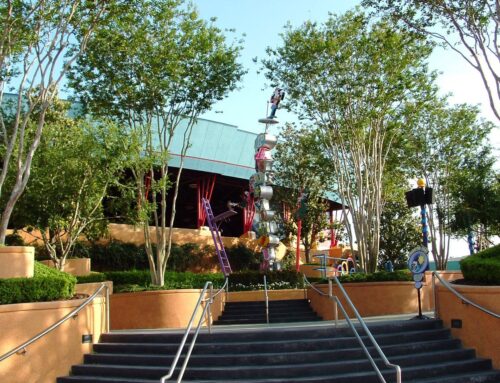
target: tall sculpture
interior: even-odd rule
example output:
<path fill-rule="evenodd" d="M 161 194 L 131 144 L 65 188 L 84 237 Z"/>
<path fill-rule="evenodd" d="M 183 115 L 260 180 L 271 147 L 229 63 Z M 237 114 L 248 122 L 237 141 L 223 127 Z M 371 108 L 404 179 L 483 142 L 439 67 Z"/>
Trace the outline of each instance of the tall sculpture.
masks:
<path fill-rule="evenodd" d="M 279 123 L 274 116 L 276 105 L 272 116 L 258 120 L 265 125 L 265 131 L 256 137 L 254 148 L 255 150 L 255 163 L 256 173 L 250 177 L 249 186 L 250 193 L 253 193 L 255 206 L 254 227 L 257 234 L 257 240 L 262 249 L 263 261 L 261 264 L 261 269 L 266 270 L 270 268 L 278 268 L 276 261 L 276 249 L 279 245 L 280 241 L 277 235 L 278 229 L 278 225 L 274 219 L 276 214 L 270 207 L 270 201 L 273 195 L 274 174 L 272 168 L 273 164 L 272 149 L 276 146 L 277 138 L 268 132 L 270 125 Z"/>

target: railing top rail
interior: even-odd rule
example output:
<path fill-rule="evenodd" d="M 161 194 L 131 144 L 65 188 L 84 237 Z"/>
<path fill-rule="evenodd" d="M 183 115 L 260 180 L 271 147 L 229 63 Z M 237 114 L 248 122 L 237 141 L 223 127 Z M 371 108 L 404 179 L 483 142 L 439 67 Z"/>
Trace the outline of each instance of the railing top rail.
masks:
<path fill-rule="evenodd" d="M 183 350 L 190 332 L 192 328 L 196 315 L 203 302 L 207 302 L 211 303 L 211 300 L 223 291 L 228 283 L 228 277 L 226 277 L 225 282 L 223 286 L 218 292 L 212 295 L 208 298 L 205 298 L 206 293 L 213 284 L 211 281 L 207 281 L 204 286 L 201 292 L 190 319 L 185 332 L 173 361 L 167 374 L 160 378 L 160 382 L 164 383 L 173 376 L 176 367 L 178 363 Z M 197 330 L 193 342 L 194 342 L 199 331 L 200 324 L 204 314 L 201 315 Z M 185 361 L 182 370 L 184 370 L 189 360 L 190 353 Z M 190 348 L 190 352 L 191 351 L 194 346 L 194 343 L 192 343 Z M 205 313 L 207 309 L 206 305 L 202 313 Z M 183 371 L 181 372 L 180 379 L 181 379 Z"/>
<path fill-rule="evenodd" d="M 99 295 L 100 292 L 104 289 L 110 288 L 103 282 L 100 287 L 80 305 L 75 309 L 55 323 L 31 338 L 27 341 L 1 356 L 0 357 L 0 362 L 6 359 L 24 349 L 41 338 L 54 330 L 70 318 L 74 317 Z M 109 302 L 106 303 L 109 304 Z"/>
<path fill-rule="evenodd" d="M 463 301 L 470 305 L 475 307 L 480 310 L 494 317 L 495 318 L 500 319 L 500 314 L 491 311 L 483 307 L 467 298 L 454 289 L 453 286 L 441 277 L 438 272 L 434 271 L 433 270 L 432 275 L 437 277 L 444 287 L 445 287 L 456 296 Z"/>
<path fill-rule="evenodd" d="M 380 356 L 384 362 L 384 364 L 393 368 L 396 370 L 397 378 L 397 383 L 401 383 L 401 366 L 394 364 L 389 361 L 373 336 L 371 332 L 367 327 L 365 322 L 355 307 L 344 288 L 336 276 L 333 276 L 333 279 L 336 283 L 343 295 L 349 305 L 357 318 L 361 326 L 365 332 L 375 348 L 377 352 Z M 374 364 L 373 359 L 368 353 L 368 355 L 373 366 Z M 346 320 L 351 321 L 346 314 Z M 382 376 L 382 379 L 385 383 L 385 380 Z M 337 297 L 337 301 L 340 302 L 338 299 Z"/>
<path fill-rule="evenodd" d="M 307 285 L 311 286 L 310 287 L 321 295 L 325 296 L 329 296 L 327 295 L 329 294 L 322 291 L 317 288 L 312 284 L 311 283 L 303 273 L 303 278 Z"/>
<path fill-rule="evenodd" d="M 225 281 L 223 285 L 217 292 L 212 295 L 212 299 L 213 299 L 218 296 L 221 292 L 225 291 L 226 286 L 227 288 L 228 282 L 228 276 L 227 278 L 226 276 Z"/>

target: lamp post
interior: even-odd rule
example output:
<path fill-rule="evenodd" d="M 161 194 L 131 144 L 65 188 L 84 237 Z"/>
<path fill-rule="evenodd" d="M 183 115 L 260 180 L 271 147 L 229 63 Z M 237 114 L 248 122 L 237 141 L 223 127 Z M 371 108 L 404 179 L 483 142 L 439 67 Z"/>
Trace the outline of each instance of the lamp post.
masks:
<path fill-rule="evenodd" d="M 418 307 L 419 313 L 416 319 L 426 319 L 428 318 L 422 315 L 420 290 L 422 286 L 422 281 L 429 264 L 428 257 L 428 232 L 426 212 L 426 204 L 433 204 L 433 189 L 426 186 L 426 181 L 421 177 L 417 182 L 417 188 L 405 193 L 407 204 L 409 208 L 416 207 L 420 207 L 421 222 L 422 228 L 422 246 L 414 249 L 410 252 L 408 266 L 413 275 L 418 298 Z"/>

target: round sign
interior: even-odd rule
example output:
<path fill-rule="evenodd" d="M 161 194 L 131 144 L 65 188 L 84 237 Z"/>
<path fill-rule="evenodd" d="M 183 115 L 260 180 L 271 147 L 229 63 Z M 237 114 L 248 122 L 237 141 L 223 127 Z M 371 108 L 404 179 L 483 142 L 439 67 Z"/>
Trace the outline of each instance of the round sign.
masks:
<path fill-rule="evenodd" d="M 417 247 L 410 253 L 408 262 L 408 266 L 410 270 L 413 274 L 419 274 L 423 273 L 427 269 L 429 264 L 428 257 L 428 249 L 425 247 Z"/>
<path fill-rule="evenodd" d="M 416 289 L 420 289 L 422 286 L 422 282 L 415 282 L 415 287 Z"/>

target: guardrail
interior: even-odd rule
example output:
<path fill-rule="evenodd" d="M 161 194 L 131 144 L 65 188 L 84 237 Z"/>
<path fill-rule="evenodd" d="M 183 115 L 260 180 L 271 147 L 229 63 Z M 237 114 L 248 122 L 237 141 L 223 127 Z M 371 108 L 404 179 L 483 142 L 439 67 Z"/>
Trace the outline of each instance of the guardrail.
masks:
<path fill-rule="evenodd" d="M 348 315 L 343 305 L 337 296 L 333 295 L 333 288 L 332 279 L 328 279 L 328 294 L 320 290 L 310 283 L 304 275 L 304 281 L 314 290 L 323 296 L 328 296 L 334 303 L 334 310 L 335 326 L 337 326 L 338 318 L 338 308 L 339 306 L 348 324 L 362 348 L 381 382 L 386 383 L 386 381 L 368 350 L 353 322 Z M 368 328 L 365 322 L 350 299 L 347 293 L 336 276 L 333 276 L 333 279 L 339 288 L 354 314 L 379 355 L 386 366 L 396 369 L 396 383 L 402 383 L 402 376 L 401 367 L 398 365 L 390 363 Z"/>
<path fill-rule="evenodd" d="M 69 319 L 77 317 L 79 312 L 95 299 L 100 293 L 104 288 L 106 291 L 106 332 L 109 332 L 110 327 L 109 300 L 109 288 L 104 282 L 98 289 L 79 306 L 68 314 L 55 323 L 31 338 L 27 341 L 16 347 L 10 351 L 1 356 L 0 357 L 0 362 L 6 359 L 15 354 L 25 354 L 27 351 L 27 347 L 38 340 L 51 332 L 57 328 Z"/>
<path fill-rule="evenodd" d="M 266 322 L 269 326 L 269 299 L 267 285 L 267 278 L 265 274 L 264 277 L 264 282 L 265 300 L 265 304 L 266 318 Z"/>
<path fill-rule="evenodd" d="M 164 383 L 172 377 L 192 328 L 198 310 L 202 305 L 204 306 L 194 334 L 190 344 L 182 366 L 178 376 L 177 383 L 181 382 L 198 336 L 200 331 L 201 325 L 205 316 L 207 316 L 207 319 L 209 332 L 211 332 L 211 320 L 210 307 L 213 303 L 213 299 L 223 291 L 225 291 L 226 287 L 228 284 L 228 278 L 226 277 L 224 285 L 221 288 L 217 293 L 213 294 L 213 284 L 210 280 L 206 282 L 194 309 L 186 330 L 170 367 L 168 374 L 161 378 L 160 382 Z M 205 298 L 208 289 L 209 293 L 209 297 Z"/>
<path fill-rule="evenodd" d="M 439 278 L 438 279 L 444 287 L 445 287 L 457 297 L 466 303 L 494 317 L 495 318 L 500 319 L 500 314 L 495 313 L 483 307 L 467 298 L 454 289 L 446 280 L 442 279 L 438 272 L 434 271 L 432 273 L 432 285 L 434 300 L 434 313 L 435 318 L 439 318 L 438 313 L 439 302 L 437 296 L 437 291 L 435 285 L 435 278 Z"/>

